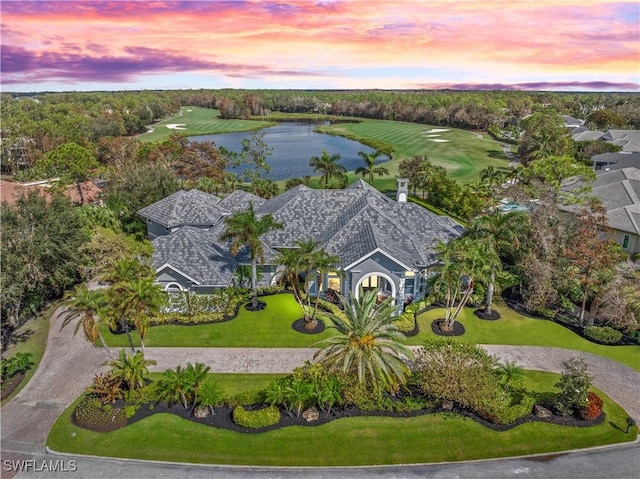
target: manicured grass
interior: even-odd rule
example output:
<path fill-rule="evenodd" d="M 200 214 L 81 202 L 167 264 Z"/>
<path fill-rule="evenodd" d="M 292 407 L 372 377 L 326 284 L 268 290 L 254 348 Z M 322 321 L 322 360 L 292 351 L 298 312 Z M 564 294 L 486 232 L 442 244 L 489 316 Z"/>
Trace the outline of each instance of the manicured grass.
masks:
<path fill-rule="evenodd" d="M 489 166 L 506 169 L 508 161 L 499 144 L 486 135 L 464 130 L 413 123 L 367 119 L 357 123 L 339 123 L 324 127 L 322 131 L 329 131 L 338 134 L 342 132 L 353 135 L 361 139 L 376 139 L 392 145 L 394 149 L 394 160 L 385 164 L 389 171 L 389 176 L 375 179 L 376 187 L 382 190 L 395 191 L 399 164 L 402 159 L 419 155 L 426 155 L 430 161 L 447 169 L 449 176 L 464 183 L 477 179 L 479 171 Z M 432 129 L 449 130 L 439 132 L 429 133 Z M 448 140 L 445 142 L 437 142 L 433 140 Z M 431 137 L 426 135 L 439 135 Z"/>
<path fill-rule="evenodd" d="M 104 434 L 94 433 L 74 426 L 69 419 L 77 401 L 58 418 L 49 435 L 47 445 L 55 451 L 116 457 L 202 463 L 275 466 L 332 466 L 421 463 L 478 459 L 551 452 L 634 440 L 637 433 L 636 427 L 628 435 L 623 432 L 626 427 L 626 413 L 603 393 L 595 390 L 603 399 L 606 418 L 600 425 L 586 428 L 574 428 L 538 423 L 528 423 L 504 432 L 495 432 L 470 419 L 451 414 L 440 414 L 406 418 L 363 417 L 342 419 L 317 427 L 289 427 L 265 433 L 243 434 L 192 423 L 168 414 L 158 414 L 119 430 Z M 538 391 L 551 390 L 558 376 L 549 373 L 527 372 L 527 386 Z"/>
<path fill-rule="evenodd" d="M 319 341 L 334 334 L 334 330 L 327 328 L 323 333 L 310 335 L 296 332 L 292 327 L 293 322 L 302 317 L 301 309 L 292 294 L 279 294 L 260 298 L 267 304 L 267 308 L 259 312 L 249 312 L 242 306 L 236 318 L 227 322 L 188 326 L 169 325 L 150 327 L 145 343 L 146 347 L 316 347 Z M 112 335 L 107 328 L 102 328 L 103 334 L 108 344 L 113 347 L 128 347 L 127 335 Z M 132 336 L 137 346 L 138 341 L 134 332 Z"/>
<path fill-rule="evenodd" d="M 55 311 L 60 305 L 60 301 L 55 301 L 48 306 L 35 318 L 28 321 L 17 330 L 13 337 L 13 341 L 7 348 L 4 357 L 9 357 L 13 356 L 17 353 L 32 353 L 31 359 L 34 364 L 30 370 L 25 374 L 25 378 L 21 383 L 2 403 L 3 404 L 10 400 L 27 384 L 34 374 L 44 354 L 49 330 L 50 320 Z"/>
<path fill-rule="evenodd" d="M 565 327 L 551 321 L 527 318 L 506 307 L 496 307 L 501 315 L 501 319 L 497 321 L 484 321 L 474 316 L 472 308 L 465 308 L 459 318 L 465 329 L 465 334 L 457 339 L 477 344 L 495 344 L 541 346 L 571 349 L 600 355 L 621 363 L 640 372 L 640 346 L 611 346 L 599 345 L 586 340 Z M 437 337 L 431 330 L 431 322 L 436 319 L 444 317 L 444 311 L 440 309 L 434 309 L 422 314 L 418 317 L 420 334 L 407 339 L 409 344 L 421 344 L 425 339 Z"/>
<path fill-rule="evenodd" d="M 151 126 L 155 131 L 145 133 L 138 136 L 138 138 L 141 142 L 145 143 L 163 140 L 176 133 L 190 136 L 223 133 L 246 131 L 254 130 L 274 125 L 274 123 L 269 121 L 247 120 L 228 120 L 220 119 L 218 110 L 190 106 L 186 106 L 181 108 L 180 114 L 161 121 Z M 170 129 L 166 127 L 171 124 L 180 125 L 183 129 Z"/>

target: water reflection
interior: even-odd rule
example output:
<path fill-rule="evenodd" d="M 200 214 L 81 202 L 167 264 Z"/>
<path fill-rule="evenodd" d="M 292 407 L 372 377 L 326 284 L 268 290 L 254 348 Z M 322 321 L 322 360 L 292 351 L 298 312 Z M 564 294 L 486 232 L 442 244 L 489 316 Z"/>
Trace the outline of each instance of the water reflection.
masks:
<path fill-rule="evenodd" d="M 264 134 L 263 140 L 273 151 L 267 161 L 272 166 L 268 177 L 278 180 L 317 174 L 309 167 L 309 161 L 312 156 L 320 156 L 323 150 L 327 150 L 330 155 L 340 154 L 342 158 L 340 162 L 347 170 L 351 171 L 363 165 L 363 160 L 357 155 L 360 151 L 371 153 L 373 149 L 358 142 L 337 136 L 315 133 L 313 129 L 319 125 L 329 124 L 326 122 L 284 122 L 260 131 Z M 188 138 L 192 141 L 212 141 L 219 147 L 224 147 L 229 150 L 240 151 L 242 139 L 252 137 L 250 132 L 194 136 Z M 388 156 L 380 156 L 378 162 L 388 161 Z M 230 170 L 240 174 L 244 166 L 236 170 Z"/>

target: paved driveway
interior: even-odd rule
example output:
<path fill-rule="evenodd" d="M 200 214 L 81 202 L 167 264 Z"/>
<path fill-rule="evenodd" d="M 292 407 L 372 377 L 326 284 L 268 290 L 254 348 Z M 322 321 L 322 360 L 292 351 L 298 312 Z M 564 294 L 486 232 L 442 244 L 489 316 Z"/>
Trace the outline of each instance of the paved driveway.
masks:
<path fill-rule="evenodd" d="M 1 444 L 2 460 L 42 458 L 55 457 L 46 455 L 45 448 L 47 434 L 56 419 L 83 391 L 108 358 L 106 351 L 88 344 L 79 337 L 73 337 L 73 327 L 60 331 L 60 308 L 51 319 L 50 331 L 44 356 L 30 383 L 10 402 L 1 408 Z M 640 373 L 628 367 L 599 356 L 562 349 L 521 346 L 505 346 L 487 345 L 486 350 L 504 360 L 511 360 L 526 368 L 559 372 L 563 361 L 578 354 L 584 358 L 594 379 L 593 383 L 620 404 L 640 423 Z M 147 348 L 146 355 L 159 363 L 152 370 L 163 370 L 181 364 L 198 361 L 210 365 L 212 372 L 267 373 L 286 373 L 313 357 L 315 349 L 277 348 Z M 630 445 L 631 454 L 592 452 L 614 458 L 608 471 L 618 478 L 628 477 L 625 471 L 637 470 L 638 445 Z M 136 477 L 175 477 L 177 470 L 204 471 L 201 467 L 153 465 L 135 461 Z M 80 459 L 92 465 L 82 477 L 123 477 L 119 475 L 99 475 L 119 470 L 114 464 L 121 464 L 127 471 L 130 463 L 102 459 Z M 370 469 L 389 477 L 424 476 L 419 472 L 429 465 L 420 469 L 380 468 Z M 439 477 L 511 477 L 502 474 L 509 470 L 501 467 L 491 469 L 495 474 L 483 476 L 475 465 L 473 469 L 457 466 L 460 471 L 475 471 L 473 475 L 446 474 Z M 212 467 L 207 472 L 226 470 L 224 477 L 238 477 L 236 468 Z M 266 477 L 293 477 L 288 473 L 265 470 Z M 335 470 L 331 473 L 324 470 L 318 477 L 346 477 Z M 11 478 L 16 473 L 3 470 L 2 478 Z M 582 477 L 604 477 L 587 475 L 595 471 L 591 466 Z M 313 473 L 308 471 L 296 477 L 313 477 Z M 21 472 L 17 477 L 33 477 Z M 620 462 L 620 456 L 630 459 Z M 257 474 L 261 469 L 251 471 Z"/>

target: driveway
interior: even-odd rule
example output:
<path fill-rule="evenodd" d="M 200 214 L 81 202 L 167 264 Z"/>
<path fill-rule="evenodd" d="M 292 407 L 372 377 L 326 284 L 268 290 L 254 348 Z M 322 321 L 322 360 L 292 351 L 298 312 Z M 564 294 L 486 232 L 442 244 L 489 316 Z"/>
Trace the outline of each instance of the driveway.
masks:
<path fill-rule="evenodd" d="M 60 458 L 46 454 L 45 448 L 47 435 L 57 417 L 80 395 L 96 373 L 104 369 L 102 363 L 108 359 L 105 349 L 94 347 L 79 337 L 73 337 L 73 326 L 60 331 L 60 307 L 52 317 L 45 355 L 31 381 L 16 397 L 1 409 L 1 444 L 2 462 L 21 459 Z M 559 372 L 563 361 L 576 355 L 582 356 L 587 363 L 595 385 L 620 404 L 640 423 L 640 373 L 626 366 L 596 355 L 555 348 L 487 345 L 486 350 L 502 359 L 514 361 L 525 368 Z M 152 370 L 162 370 L 189 362 L 203 362 L 211 367 L 212 372 L 261 373 L 286 373 L 314 357 L 315 349 L 279 348 L 146 348 L 146 356 L 159 362 Z M 122 477 L 113 474 L 119 464 L 127 471 L 130 465 L 136 472 L 135 477 L 176 477 L 177 470 L 204 471 L 203 467 L 155 465 L 139 461 L 133 463 L 99 458 L 89 460 L 82 457 L 88 474 L 73 477 Z M 590 456 L 600 454 L 612 458 L 610 467 L 606 470 L 619 478 L 630 477 L 625 473 L 637 467 L 637 445 L 620 446 L 630 450 L 629 461 L 620 461 L 621 454 L 609 452 L 591 452 Z M 477 466 L 469 469 L 458 465 L 459 470 L 474 471 L 474 475 L 446 474 L 440 477 L 510 477 L 494 470 L 494 475 L 481 476 Z M 221 477 L 246 477 L 247 473 L 237 474 L 238 468 L 225 468 L 210 466 L 207 473 L 226 471 Z M 404 477 L 408 469 L 374 468 L 388 477 Z M 269 469 L 265 477 L 296 477 L 279 470 Z M 321 475 L 325 477 L 345 477 L 334 470 Z M 5 468 L 1 477 L 8 479 L 16 475 Z M 411 469 L 411 476 L 426 468 L 437 466 L 419 466 L 423 469 Z M 38 477 L 22 472 L 16 477 Z M 580 477 L 602 477 L 585 474 Z M 301 473 L 297 477 L 311 477 Z M 485 465 L 496 461 L 480 463 Z M 584 473 L 595 471 L 591 468 Z M 575 464 L 572 470 L 577 472 Z"/>

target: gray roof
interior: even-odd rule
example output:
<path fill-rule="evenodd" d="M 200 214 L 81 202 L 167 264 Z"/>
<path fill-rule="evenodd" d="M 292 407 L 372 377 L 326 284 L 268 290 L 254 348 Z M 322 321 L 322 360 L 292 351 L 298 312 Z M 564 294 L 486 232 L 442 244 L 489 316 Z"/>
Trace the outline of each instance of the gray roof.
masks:
<path fill-rule="evenodd" d="M 572 138 L 575 141 L 594 141 L 600 139 L 605 133 L 601 131 L 591 131 L 585 128 L 584 130 L 580 131 L 577 129 L 573 131 Z"/>
<path fill-rule="evenodd" d="M 617 230 L 634 234 L 640 234 L 640 169 L 631 167 L 610 171 L 600 171 L 592 185 L 591 196 L 597 197 L 606 209 L 609 227 Z M 577 212 L 578 206 L 566 206 L 561 209 Z M 572 189 L 582 185 L 578 183 L 571 186 Z"/>
<path fill-rule="evenodd" d="M 610 142 L 622 148 L 622 151 L 631 152 L 640 152 L 640 130 L 608 130 L 602 137 L 602 139 Z"/>
<path fill-rule="evenodd" d="M 611 152 L 609 153 L 605 153 L 593 156 L 591 159 L 596 166 L 596 168 L 600 167 L 602 169 L 614 170 L 631 167 L 640 168 L 640 152 Z"/>
<path fill-rule="evenodd" d="M 227 286 L 231 280 L 238 264 L 235 258 L 230 255 L 228 248 L 221 247 L 217 242 L 217 238 L 211 231 L 193 227 L 185 226 L 169 235 L 161 236 L 153 240 L 154 251 L 153 256 L 153 267 L 158 270 L 167 264 L 180 273 L 194 279 L 200 286 Z"/>
<path fill-rule="evenodd" d="M 238 264 L 249 264 L 251 251 L 243 247 L 234 258 L 230 253 L 230 243 L 219 240 L 226 228 L 224 216 L 254 203 L 258 215 L 272 214 L 276 220 L 284 225 L 283 229 L 270 232 L 261 237 L 266 264 L 273 264 L 280 248 L 296 247 L 295 241 L 313 239 L 330 254 L 338 255 L 344 267 L 378 251 L 391 257 L 409 269 L 417 270 L 435 262 L 435 247 L 439 241 L 447 241 L 462 234 L 463 228 L 448 217 L 441 217 L 413 203 L 398 203 L 359 179 L 348 188 L 335 190 L 317 190 L 300 185 L 276 197 L 266 201 L 244 192 L 235 192 L 221 200 L 214 196 L 180 192 L 144 209 L 139 213 L 155 220 L 170 218 L 174 224 L 183 224 L 193 218 L 200 222 L 193 225 L 202 225 L 200 217 L 193 214 L 194 211 L 205 211 L 218 220 L 207 230 L 186 226 L 168 235 L 158 237 L 153 242 L 155 248 L 153 263 L 156 269 L 168 264 L 203 284 L 211 285 L 228 284 Z M 180 212 L 188 213 L 186 218 L 175 217 Z M 195 205 L 188 207 L 189 197 Z"/>
<path fill-rule="evenodd" d="M 221 217 L 230 213 L 229 211 L 218 206 L 220 199 L 216 196 L 195 189 L 190 191 L 181 190 L 157 202 L 142 209 L 138 212 L 141 216 L 167 227 L 172 227 L 188 225 L 197 226 L 211 226 L 217 223 Z"/>
<path fill-rule="evenodd" d="M 236 190 L 218 202 L 218 206 L 232 212 L 234 212 L 248 208 L 249 203 L 253 203 L 255 209 L 259 208 L 266 200 L 251 193 L 240 190 Z"/>

